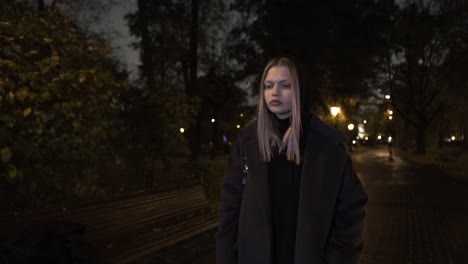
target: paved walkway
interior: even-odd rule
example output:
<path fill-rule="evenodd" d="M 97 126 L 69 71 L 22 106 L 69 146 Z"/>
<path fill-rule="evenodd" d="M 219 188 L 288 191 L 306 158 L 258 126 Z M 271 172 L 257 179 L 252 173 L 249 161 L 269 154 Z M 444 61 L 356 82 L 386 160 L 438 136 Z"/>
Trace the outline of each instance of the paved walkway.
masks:
<path fill-rule="evenodd" d="M 369 194 L 369 201 L 366 222 L 365 247 L 361 260 L 361 264 L 415 264 L 422 263 L 459 264 L 468 263 L 468 184 L 459 183 L 444 175 L 435 168 L 422 167 L 410 164 L 396 157 L 393 161 L 389 161 L 386 148 L 378 148 L 362 153 L 353 153 L 354 167 Z M 192 257 L 193 263 L 206 264 L 214 264 L 214 242 L 211 231 L 187 243 L 185 247 L 195 249 L 203 245 L 204 250 L 198 249 L 199 254 Z M 183 255 L 179 247 L 167 251 Z M 171 263 L 180 263 L 176 261 Z"/>
<path fill-rule="evenodd" d="M 354 155 L 355 168 L 369 195 L 368 214 L 366 223 L 365 248 L 361 263 L 383 264 L 390 263 L 412 264 L 421 263 L 468 263 L 468 184 L 459 183 L 448 176 L 443 174 L 435 168 L 415 166 L 396 157 L 393 161 L 389 161 L 386 149 L 382 148 Z"/>

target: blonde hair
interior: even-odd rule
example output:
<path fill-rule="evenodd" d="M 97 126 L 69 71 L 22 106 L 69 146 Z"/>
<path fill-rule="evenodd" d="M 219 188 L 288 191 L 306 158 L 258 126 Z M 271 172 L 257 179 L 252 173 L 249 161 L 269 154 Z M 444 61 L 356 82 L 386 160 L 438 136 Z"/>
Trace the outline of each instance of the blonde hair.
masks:
<path fill-rule="evenodd" d="M 262 160 L 269 162 L 273 155 L 273 150 L 276 146 L 279 152 L 281 152 L 285 150 L 287 159 L 299 165 L 301 160 L 300 149 L 300 139 L 302 127 L 301 120 L 301 100 L 299 76 L 296 64 L 294 63 L 292 59 L 285 57 L 277 57 L 270 60 L 265 67 L 261 79 L 259 93 L 258 116 L 257 130 L 260 152 Z M 292 79 L 291 88 L 293 93 L 292 100 L 292 107 L 290 119 L 291 124 L 285 133 L 281 140 L 278 129 L 274 126 L 272 118 L 274 114 L 269 111 L 266 105 L 264 95 L 264 82 L 269 70 L 272 68 L 278 66 L 283 66 L 288 68 Z"/>

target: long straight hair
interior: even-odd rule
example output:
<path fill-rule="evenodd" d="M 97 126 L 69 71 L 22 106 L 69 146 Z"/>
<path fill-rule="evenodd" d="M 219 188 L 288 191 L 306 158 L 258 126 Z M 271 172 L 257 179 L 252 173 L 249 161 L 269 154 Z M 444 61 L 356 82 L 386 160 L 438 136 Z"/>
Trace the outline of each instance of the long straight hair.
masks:
<path fill-rule="evenodd" d="M 298 73 L 297 66 L 292 59 L 285 57 L 275 57 L 268 62 L 264 69 L 261 80 L 259 90 L 258 118 L 257 129 L 260 153 L 263 161 L 269 162 L 273 155 L 273 150 L 276 149 L 280 152 L 286 151 L 286 155 L 287 159 L 299 165 L 301 161 L 300 148 L 300 138 L 302 130 L 301 117 L 301 100 L 299 75 Z M 288 67 L 292 79 L 291 88 L 293 93 L 292 100 L 292 109 L 290 118 L 291 124 L 281 139 L 278 129 L 273 124 L 273 114 L 267 108 L 264 96 L 264 92 L 265 86 L 264 82 L 269 70 L 277 66 Z"/>

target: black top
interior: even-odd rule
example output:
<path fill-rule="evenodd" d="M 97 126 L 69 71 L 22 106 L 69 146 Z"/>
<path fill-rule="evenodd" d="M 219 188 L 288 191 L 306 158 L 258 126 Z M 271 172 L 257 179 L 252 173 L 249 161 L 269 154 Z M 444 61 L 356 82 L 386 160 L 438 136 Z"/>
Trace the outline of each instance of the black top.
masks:
<path fill-rule="evenodd" d="M 296 233 L 299 191 L 301 170 L 300 166 L 295 165 L 293 161 L 288 161 L 285 153 L 280 153 L 276 152 L 269 163 L 270 191 L 272 213 L 273 255 L 273 264 L 285 264 L 294 263 L 294 254 Z M 289 118 L 283 120 L 279 119 L 275 116 L 274 120 L 278 127 L 279 131 L 282 137 L 290 125 Z"/>

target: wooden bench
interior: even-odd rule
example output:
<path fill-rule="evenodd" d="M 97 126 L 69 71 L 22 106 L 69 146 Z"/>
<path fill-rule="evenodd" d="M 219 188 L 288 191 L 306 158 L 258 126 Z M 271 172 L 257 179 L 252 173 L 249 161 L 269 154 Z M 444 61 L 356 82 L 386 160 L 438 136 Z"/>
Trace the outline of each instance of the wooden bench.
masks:
<path fill-rule="evenodd" d="M 97 252 L 100 262 L 111 263 L 127 263 L 136 261 L 161 249 L 217 227 L 217 211 L 207 199 L 202 187 L 198 185 L 175 191 L 156 194 L 149 194 L 112 200 L 68 208 L 62 208 L 43 210 L 38 212 L 20 213 L 0 216 L 0 231 L 11 232 L 25 228 L 31 225 L 63 220 L 80 223 L 86 226 L 85 239 L 89 241 Z"/>

